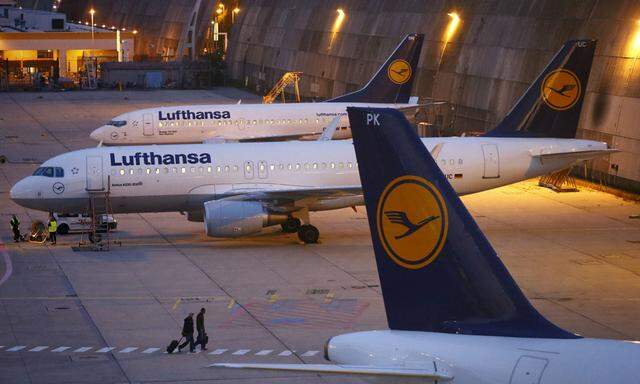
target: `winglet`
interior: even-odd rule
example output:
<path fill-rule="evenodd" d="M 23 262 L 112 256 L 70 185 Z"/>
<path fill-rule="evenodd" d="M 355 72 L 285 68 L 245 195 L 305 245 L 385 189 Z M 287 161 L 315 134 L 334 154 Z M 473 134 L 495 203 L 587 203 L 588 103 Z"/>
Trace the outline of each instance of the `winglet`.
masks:
<path fill-rule="evenodd" d="M 559 338 L 574 338 L 578 337 L 550 323 L 532 307 L 497 256 L 495 252 L 403 114 L 393 109 L 347 108 L 351 126 L 376 259 L 389 326 L 393 330 L 404 330 L 500 336 Z"/>
<path fill-rule="evenodd" d="M 341 119 L 341 116 L 336 116 L 327 126 L 323 132 L 318 138 L 317 141 L 330 141 L 335 133 L 338 125 Z"/>

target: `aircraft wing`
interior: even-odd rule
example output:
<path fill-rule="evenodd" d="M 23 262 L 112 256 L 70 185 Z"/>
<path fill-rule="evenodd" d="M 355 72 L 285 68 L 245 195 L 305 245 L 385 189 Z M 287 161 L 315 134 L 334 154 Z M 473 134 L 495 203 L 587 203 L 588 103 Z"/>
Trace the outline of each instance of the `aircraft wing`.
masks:
<path fill-rule="evenodd" d="M 600 150 L 592 150 L 576 151 L 553 153 L 532 155 L 533 158 L 536 158 L 543 162 L 546 160 L 555 160 L 560 159 L 565 160 L 569 159 L 569 160 L 573 159 L 577 162 L 591 159 L 602 156 L 608 155 L 614 153 L 621 152 L 616 149 L 602 149 Z"/>
<path fill-rule="evenodd" d="M 308 187 L 286 186 L 272 186 L 272 190 L 266 189 L 264 185 L 260 185 L 256 186 L 251 184 L 234 184 L 233 187 L 222 193 L 224 199 L 232 200 L 255 201 L 261 201 L 265 202 L 277 200 L 299 200 L 307 198 L 325 198 L 362 195 L 362 189 L 360 185 L 333 187 Z"/>
<path fill-rule="evenodd" d="M 264 364 L 242 363 L 216 363 L 209 365 L 209 367 L 222 368 L 251 369 L 305 372 L 335 374 L 350 374 L 376 376 L 422 378 L 442 382 L 453 381 L 453 376 L 446 371 L 436 371 L 431 364 L 425 364 L 425 369 L 417 369 L 390 367 L 356 366 L 324 364 Z"/>
<path fill-rule="evenodd" d="M 406 106 L 398 107 L 394 108 L 404 113 L 413 112 L 418 109 L 436 105 L 442 105 L 447 103 L 444 101 L 430 101 L 432 102 L 428 102 L 419 104 L 410 104 Z"/>
<path fill-rule="evenodd" d="M 279 141 L 296 140 L 309 138 L 310 139 L 322 134 L 321 130 L 320 132 L 313 132 L 301 134 L 297 134 L 277 135 L 265 137 L 249 138 L 237 140 L 239 142 L 268 142 Z"/>

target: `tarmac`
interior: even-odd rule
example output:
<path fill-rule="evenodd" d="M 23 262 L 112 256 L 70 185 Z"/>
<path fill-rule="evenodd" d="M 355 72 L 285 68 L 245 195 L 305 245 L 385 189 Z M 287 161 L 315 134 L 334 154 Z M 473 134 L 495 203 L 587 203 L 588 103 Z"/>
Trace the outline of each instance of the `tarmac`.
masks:
<path fill-rule="evenodd" d="M 302 245 L 296 235 L 284 234 L 273 227 L 256 236 L 235 240 L 206 238 L 202 223 L 191 223 L 178 213 L 117 215 L 118 229 L 112 234 L 109 252 L 73 251 L 81 235 L 58 236 L 57 246 L 12 242 L 9 221 L 12 213 L 19 215 L 24 232 L 32 220 L 47 218 L 47 213 L 23 209 L 9 199 L 10 187 L 49 157 L 63 152 L 96 145 L 87 134 L 120 112 L 162 104 L 255 102 L 259 99 L 234 89 L 221 88 L 209 91 L 110 91 L 51 93 L 0 93 L 0 151 L 10 162 L 0 165 L 0 260 L 0 383 L 207 383 L 359 383 L 359 378 L 273 372 L 214 369 L 206 366 L 215 362 L 323 363 L 322 346 L 330 336 L 353 331 L 387 328 L 386 320 L 364 208 L 315 213 L 311 218 L 322 234 L 320 244 Z M 585 336 L 640 340 L 640 219 L 631 218 L 640 213 L 640 204 L 583 186 L 576 193 L 556 193 L 538 186 L 535 179 L 464 197 L 463 200 L 528 298 L 545 316 L 562 327 Z M 178 338 L 184 316 L 206 307 L 206 326 L 211 339 L 207 352 L 168 354 L 164 350 L 171 339 Z"/>

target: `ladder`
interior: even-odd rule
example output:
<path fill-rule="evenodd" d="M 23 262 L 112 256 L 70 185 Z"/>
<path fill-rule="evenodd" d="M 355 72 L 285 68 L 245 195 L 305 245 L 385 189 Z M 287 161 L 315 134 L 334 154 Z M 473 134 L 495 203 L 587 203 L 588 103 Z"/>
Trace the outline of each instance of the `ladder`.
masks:
<path fill-rule="evenodd" d="M 81 237 L 77 249 L 80 250 L 109 251 L 111 243 L 111 235 L 110 237 L 111 226 L 108 219 L 106 223 L 106 231 L 103 233 L 98 233 L 98 217 L 104 215 L 107 219 L 112 217 L 112 208 L 110 198 L 110 189 L 99 191 L 88 190 L 89 198 L 88 216 L 91 216 L 90 229 L 88 233 L 88 238 L 89 242 L 84 241 L 84 231 Z M 108 180 L 111 178 L 108 175 Z M 110 180 L 108 184 L 110 187 Z"/>
<path fill-rule="evenodd" d="M 282 96 L 282 102 L 285 103 L 286 102 L 285 98 L 284 89 L 288 86 L 292 84 L 294 85 L 295 94 L 296 98 L 296 102 L 300 102 L 300 96 L 298 83 L 300 79 L 301 72 L 286 72 L 276 84 L 263 98 L 263 103 L 268 104 L 272 103 L 276 100 L 278 96 Z"/>

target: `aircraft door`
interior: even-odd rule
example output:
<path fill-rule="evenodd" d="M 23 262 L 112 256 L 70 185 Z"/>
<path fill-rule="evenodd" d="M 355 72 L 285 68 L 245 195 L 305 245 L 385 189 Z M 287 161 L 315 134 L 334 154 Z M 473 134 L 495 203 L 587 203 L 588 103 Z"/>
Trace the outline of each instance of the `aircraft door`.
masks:
<path fill-rule="evenodd" d="M 493 144 L 483 144 L 482 148 L 484 160 L 484 171 L 483 178 L 499 178 L 500 176 L 499 154 L 497 145 Z"/>
<path fill-rule="evenodd" d="M 102 191 L 105 189 L 104 184 L 102 157 L 98 156 L 87 156 L 86 161 L 86 191 Z"/>
<path fill-rule="evenodd" d="M 259 161 L 258 166 L 258 177 L 262 179 L 266 179 L 268 176 L 268 172 L 267 163 L 264 161 Z"/>
<path fill-rule="evenodd" d="M 153 116 L 149 113 L 145 113 L 143 116 L 143 135 L 146 136 L 153 136 L 154 134 L 153 120 Z"/>
<path fill-rule="evenodd" d="M 249 161 L 247 161 L 246 163 L 245 161 L 244 170 L 245 178 L 248 179 L 253 179 L 254 177 L 254 169 L 253 162 Z"/>
<path fill-rule="evenodd" d="M 513 370 L 511 377 L 510 384 L 539 384 L 545 369 L 548 364 L 548 359 L 530 356 L 521 356 Z"/>

